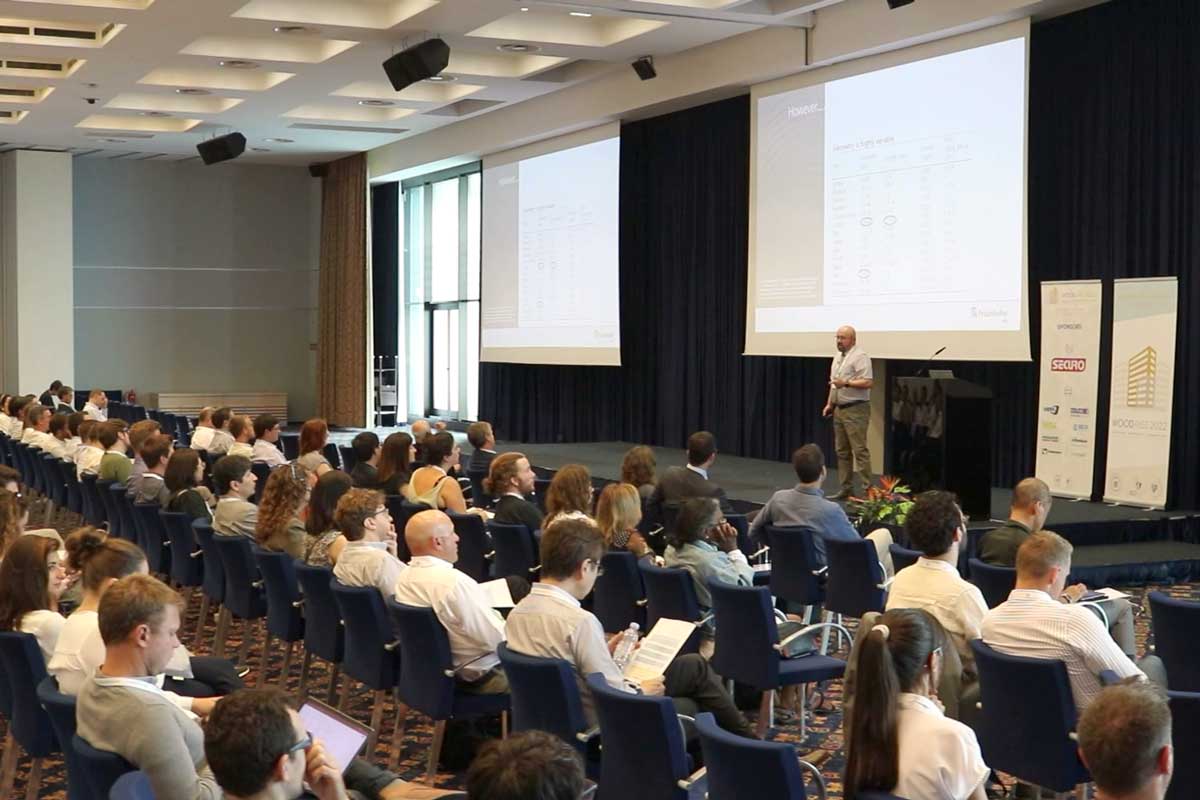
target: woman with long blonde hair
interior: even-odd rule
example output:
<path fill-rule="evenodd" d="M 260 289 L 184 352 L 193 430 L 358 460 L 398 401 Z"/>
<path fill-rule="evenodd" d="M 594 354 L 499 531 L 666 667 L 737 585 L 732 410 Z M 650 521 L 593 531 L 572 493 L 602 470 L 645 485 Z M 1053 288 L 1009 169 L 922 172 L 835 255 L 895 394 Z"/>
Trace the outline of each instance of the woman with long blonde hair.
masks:
<path fill-rule="evenodd" d="M 637 528 L 642 518 L 641 498 L 637 487 L 629 483 L 616 483 L 605 486 L 597 502 L 596 513 L 596 520 L 603 533 L 609 550 L 627 550 L 633 553 L 640 559 L 653 556 L 653 551 Z"/>

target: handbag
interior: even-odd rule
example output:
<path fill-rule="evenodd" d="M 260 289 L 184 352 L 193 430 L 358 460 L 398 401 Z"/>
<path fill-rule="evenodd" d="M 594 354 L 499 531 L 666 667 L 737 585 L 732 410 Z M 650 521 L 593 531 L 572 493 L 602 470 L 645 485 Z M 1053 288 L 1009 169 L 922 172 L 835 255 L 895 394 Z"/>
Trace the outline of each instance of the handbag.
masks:
<path fill-rule="evenodd" d="M 779 644 L 780 656 L 785 659 L 792 659 L 804 657 L 819 651 L 818 639 L 822 631 L 820 628 L 806 633 L 801 632 L 810 626 L 802 622 L 793 621 L 789 620 L 778 624 Z"/>

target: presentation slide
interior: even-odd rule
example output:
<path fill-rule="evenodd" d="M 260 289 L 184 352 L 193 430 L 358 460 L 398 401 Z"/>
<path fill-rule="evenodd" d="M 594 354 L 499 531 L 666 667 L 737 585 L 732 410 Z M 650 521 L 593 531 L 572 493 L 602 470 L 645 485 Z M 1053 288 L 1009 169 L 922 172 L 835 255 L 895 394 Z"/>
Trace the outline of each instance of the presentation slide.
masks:
<path fill-rule="evenodd" d="M 857 327 L 863 347 L 874 357 L 923 359 L 944 345 L 943 359 L 1027 360 L 1029 356 L 1026 275 L 1026 37 L 1015 37 L 915 60 L 810 85 L 754 93 L 755 143 L 751 260 L 746 352 L 753 354 L 827 355 L 833 351 L 833 333 L 842 324 Z"/>
<path fill-rule="evenodd" d="M 620 365 L 619 317 L 618 224 L 620 139 L 618 126 L 609 126 L 577 136 L 567 137 L 483 160 L 483 214 L 481 343 L 482 361 L 548 364 Z"/>

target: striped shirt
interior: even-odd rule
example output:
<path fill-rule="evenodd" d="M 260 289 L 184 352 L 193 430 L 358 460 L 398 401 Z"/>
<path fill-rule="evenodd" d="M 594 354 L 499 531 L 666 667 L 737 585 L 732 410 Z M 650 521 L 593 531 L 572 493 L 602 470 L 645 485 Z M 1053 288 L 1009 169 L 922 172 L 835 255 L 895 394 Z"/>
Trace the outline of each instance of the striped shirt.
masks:
<path fill-rule="evenodd" d="M 982 623 L 982 638 L 985 643 L 999 652 L 1011 655 L 1062 661 L 1066 667 L 1077 711 L 1081 713 L 1103 688 L 1098 677 L 1102 670 L 1112 670 L 1121 678 L 1140 676 L 1144 679 L 1144 674 L 1120 649 L 1097 616 L 1085 606 L 1061 603 L 1041 590 L 1013 589 L 1008 600 L 987 613 Z"/>

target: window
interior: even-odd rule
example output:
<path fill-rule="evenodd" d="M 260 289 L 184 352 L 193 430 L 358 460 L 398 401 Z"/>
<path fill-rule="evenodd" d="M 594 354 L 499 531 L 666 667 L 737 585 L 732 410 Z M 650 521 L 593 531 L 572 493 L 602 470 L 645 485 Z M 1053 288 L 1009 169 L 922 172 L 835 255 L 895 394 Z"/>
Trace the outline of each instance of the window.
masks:
<path fill-rule="evenodd" d="M 404 276 L 401 301 L 404 308 L 401 349 L 405 356 L 407 379 L 406 402 L 401 404 L 410 415 L 431 415 L 468 420 L 478 419 L 480 251 L 481 243 L 481 183 L 478 163 L 406 181 L 402 185 L 404 213 Z"/>

